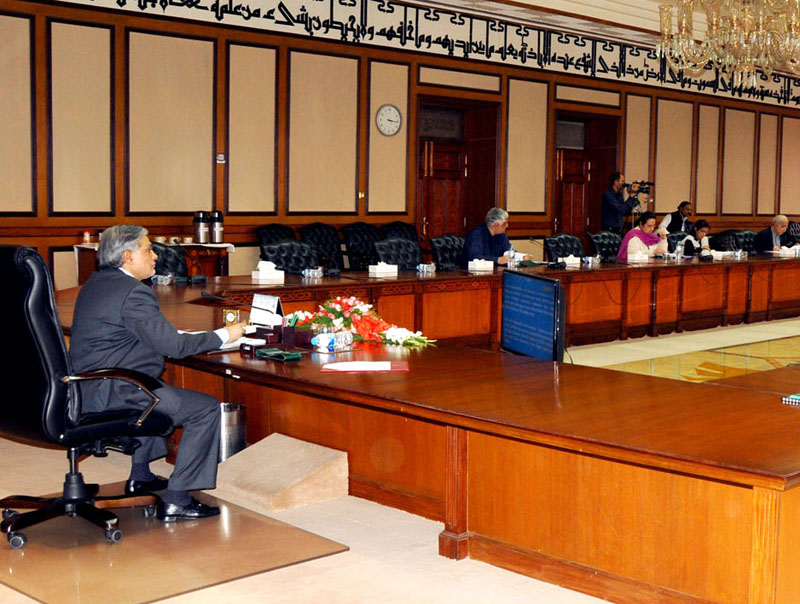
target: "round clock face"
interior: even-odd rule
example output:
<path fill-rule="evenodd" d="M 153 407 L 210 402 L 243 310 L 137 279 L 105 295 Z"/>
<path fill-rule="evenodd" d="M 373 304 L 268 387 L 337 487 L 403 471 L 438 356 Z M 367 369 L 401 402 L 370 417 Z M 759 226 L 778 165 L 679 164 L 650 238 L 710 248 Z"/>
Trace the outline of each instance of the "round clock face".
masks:
<path fill-rule="evenodd" d="M 232 309 L 226 309 L 223 314 L 224 322 L 225 325 L 232 325 L 238 323 L 239 319 L 238 312 Z"/>
<path fill-rule="evenodd" d="M 396 106 L 389 104 L 384 104 L 376 111 L 376 125 L 380 133 L 386 136 L 391 136 L 395 134 L 400 130 L 402 123 L 402 117 L 400 111 Z"/>

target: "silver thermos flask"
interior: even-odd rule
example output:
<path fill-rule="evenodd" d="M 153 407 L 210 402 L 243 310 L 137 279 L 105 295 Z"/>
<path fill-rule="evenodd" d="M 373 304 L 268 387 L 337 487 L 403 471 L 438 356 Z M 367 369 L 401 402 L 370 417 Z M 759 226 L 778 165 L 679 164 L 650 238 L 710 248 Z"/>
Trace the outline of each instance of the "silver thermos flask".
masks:
<path fill-rule="evenodd" d="M 223 221 L 223 215 L 221 211 L 212 211 L 210 214 L 210 239 L 211 243 L 222 243 L 223 241 L 224 226 Z"/>
<path fill-rule="evenodd" d="M 194 226 L 194 239 L 196 243 L 209 243 L 209 217 L 207 212 L 203 211 L 199 211 L 194 214 L 193 224 Z"/>

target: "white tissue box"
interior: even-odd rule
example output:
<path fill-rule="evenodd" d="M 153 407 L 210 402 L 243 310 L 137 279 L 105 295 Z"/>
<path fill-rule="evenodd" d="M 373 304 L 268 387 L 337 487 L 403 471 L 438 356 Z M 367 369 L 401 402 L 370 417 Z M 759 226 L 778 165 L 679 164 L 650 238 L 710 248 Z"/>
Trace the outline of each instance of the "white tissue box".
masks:
<path fill-rule="evenodd" d="M 646 254 L 628 254 L 627 258 L 629 263 L 647 263 L 650 257 Z"/>
<path fill-rule="evenodd" d="M 788 248 L 790 247 L 783 246 L 780 250 L 778 255 L 782 257 L 797 257 L 797 249 L 794 247 Z"/>
<path fill-rule="evenodd" d="M 718 261 L 722 260 L 725 258 L 732 258 L 735 256 L 735 252 L 728 251 L 724 251 L 710 250 L 713 260 Z"/>
<path fill-rule="evenodd" d="M 485 272 L 487 271 L 492 272 L 494 269 L 494 262 L 490 260 L 484 260 L 476 259 L 468 262 L 468 271 L 475 272 Z"/>
<path fill-rule="evenodd" d="M 579 258 L 571 254 L 569 256 L 557 259 L 564 263 L 568 266 L 579 266 L 581 262 L 580 256 Z"/>
<path fill-rule="evenodd" d="M 369 265 L 369 276 L 398 276 L 398 266 L 393 264 L 389 264 L 380 262 L 376 265 Z"/>
<path fill-rule="evenodd" d="M 255 281 L 274 283 L 284 283 L 284 271 L 280 270 L 264 271 L 255 270 L 251 272 L 251 279 Z"/>

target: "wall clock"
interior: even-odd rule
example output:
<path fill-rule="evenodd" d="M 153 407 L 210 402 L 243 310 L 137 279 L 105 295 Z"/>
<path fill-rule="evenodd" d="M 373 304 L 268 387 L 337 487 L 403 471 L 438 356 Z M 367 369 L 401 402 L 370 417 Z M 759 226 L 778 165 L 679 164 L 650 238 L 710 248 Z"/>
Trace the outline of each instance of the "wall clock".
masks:
<path fill-rule="evenodd" d="M 391 104 L 384 104 L 377 110 L 375 119 L 377 128 L 380 133 L 386 136 L 390 136 L 394 135 L 400 130 L 402 123 L 402 116 L 400 110 L 395 106 Z"/>

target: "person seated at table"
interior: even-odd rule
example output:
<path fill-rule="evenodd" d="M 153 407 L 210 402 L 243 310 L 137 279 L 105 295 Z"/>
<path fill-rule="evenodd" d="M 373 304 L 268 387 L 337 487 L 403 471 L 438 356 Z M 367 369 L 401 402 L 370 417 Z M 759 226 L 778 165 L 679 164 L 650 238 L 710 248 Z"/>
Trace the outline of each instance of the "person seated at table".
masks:
<path fill-rule="evenodd" d="M 701 250 L 710 250 L 708 235 L 710 231 L 710 225 L 706 220 L 700 219 L 694 223 L 690 232 L 681 242 L 683 245 L 683 256 L 689 257 L 700 254 Z"/>
<path fill-rule="evenodd" d="M 493 207 L 486 214 L 485 223 L 471 230 L 466 239 L 461 258 L 461 265 L 466 267 L 471 260 L 479 259 L 484 260 L 491 260 L 498 265 L 506 265 L 509 257 L 505 255 L 512 247 L 506 233 L 508 225 L 508 212 L 498 207 Z M 528 260 L 530 256 L 525 256 L 523 260 Z"/>
<path fill-rule="evenodd" d="M 665 254 L 667 250 L 667 232 L 660 229 L 656 232 L 656 215 L 648 211 L 639 215 L 636 227 L 627 232 L 622 241 L 617 257 L 620 262 L 627 262 L 629 254 L 645 254 L 651 257 L 657 254 Z"/>
<path fill-rule="evenodd" d="M 682 232 L 690 232 L 692 224 L 688 219 L 692 212 L 692 204 L 688 201 L 682 201 L 678 206 L 676 211 L 666 215 L 659 224 L 659 228 L 671 233 Z"/>
<path fill-rule="evenodd" d="M 759 232 L 754 239 L 754 248 L 757 253 L 763 253 L 771 251 L 778 251 L 783 247 L 790 247 L 796 244 L 794 236 L 787 231 L 789 224 L 788 218 L 784 215 L 778 215 L 773 218 L 771 226 Z"/>

